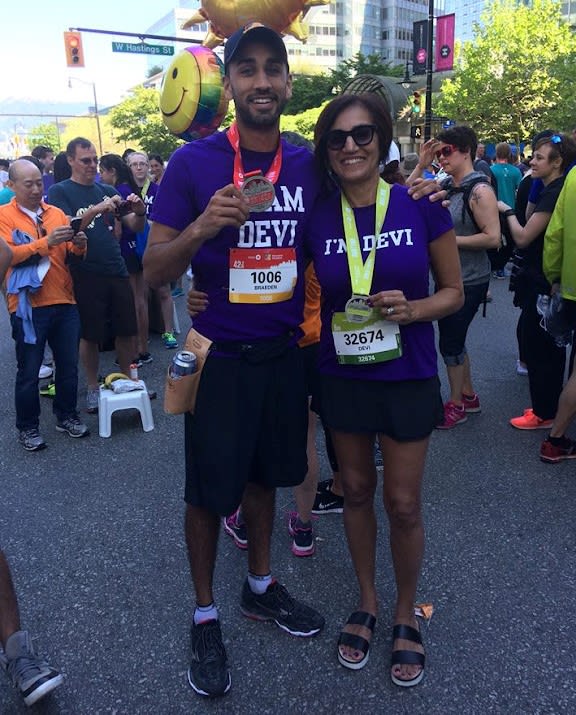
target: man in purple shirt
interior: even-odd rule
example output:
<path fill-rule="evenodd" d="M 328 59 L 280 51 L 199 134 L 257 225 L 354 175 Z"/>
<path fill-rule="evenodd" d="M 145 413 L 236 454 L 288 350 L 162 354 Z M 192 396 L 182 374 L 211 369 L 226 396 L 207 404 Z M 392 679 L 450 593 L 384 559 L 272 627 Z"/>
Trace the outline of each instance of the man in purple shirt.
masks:
<path fill-rule="evenodd" d="M 43 168 L 43 180 L 44 194 L 43 198 L 46 200 L 49 188 L 54 184 L 53 165 L 54 167 L 54 151 L 49 147 L 40 145 L 33 148 L 31 155 L 35 157 L 41 164 Z"/>
<path fill-rule="evenodd" d="M 154 204 L 148 247 L 143 261 L 146 282 L 155 286 L 178 278 L 191 263 L 196 287 L 206 298 L 207 308 L 195 321 L 195 328 L 214 342 L 202 374 L 194 414 L 185 414 L 186 469 L 186 508 L 185 531 L 196 602 L 191 632 L 192 656 L 188 677 L 191 687 L 202 696 L 219 696 L 229 691 L 231 681 L 213 594 L 213 577 L 221 519 L 241 506 L 248 533 L 248 575 L 241 594 L 241 612 L 255 620 L 270 620 L 296 637 L 316 635 L 324 626 L 323 616 L 296 600 L 270 574 L 270 547 L 276 487 L 300 484 L 306 475 L 307 400 L 302 365 L 297 346 L 304 301 L 304 269 L 302 245 L 307 218 L 319 190 L 311 154 L 280 139 L 279 117 L 292 92 L 285 44 L 279 35 L 257 23 L 237 31 L 225 44 L 225 92 L 236 104 L 236 121 L 229 130 L 183 146 L 172 156 Z"/>

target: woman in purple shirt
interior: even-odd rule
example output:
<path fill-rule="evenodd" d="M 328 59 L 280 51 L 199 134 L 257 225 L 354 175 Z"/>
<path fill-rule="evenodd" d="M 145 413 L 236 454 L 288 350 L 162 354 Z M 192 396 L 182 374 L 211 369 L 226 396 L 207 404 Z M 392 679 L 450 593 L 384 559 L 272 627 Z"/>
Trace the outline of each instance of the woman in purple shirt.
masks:
<path fill-rule="evenodd" d="M 322 111 L 315 130 L 316 159 L 334 180 L 337 189 L 318 202 L 311 216 L 308 245 L 322 290 L 322 326 L 319 363 L 322 379 L 322 414 L 330 428 L 343 478 L 345 531 L 360 590 L 359 605 L 345 625 L 338 644 L 338 660 L 343 666 L 356 670 L 366 665 L 378 608 L 375 577 L 376 524 L 374 502 L 377 479 L 373 448 L 375 437 L 379 439 L 384 461 L 384 504 L 390 523 L 390 538 L 397 590 L 394 620 L 391 678 L 399 686 L 415 686 L 424 675 L 424 650 L 413 609 L 424 543 L 420 502 L 421 486 L 429 437 L 442 412 L 432 321 L 457 310 L 462 304 L 462 286 L 455 237 L 449 212 L 427 199 L 413 200 L 404 186 L 386 184 L 380 179 L 379 164 L 387 155 L 392 137 L 392 125 L 387 107 L 377 96 L 367 95 L 341 95 Z M 438 291 L 429 296 L 429 270 L 433 271 Z"/>

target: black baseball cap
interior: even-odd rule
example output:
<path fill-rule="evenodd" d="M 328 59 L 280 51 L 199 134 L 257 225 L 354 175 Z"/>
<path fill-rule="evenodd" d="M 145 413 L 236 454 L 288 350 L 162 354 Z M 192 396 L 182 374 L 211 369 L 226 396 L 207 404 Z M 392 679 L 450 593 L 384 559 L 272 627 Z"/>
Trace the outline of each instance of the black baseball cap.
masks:
<path fill-rule="evenodd" d="M 224 59 L 225 71 L 227 72 L 230 64 L 238 49 L 244 41 L 258 42 L 270 46 L 275 50 L 282 61 L 289 67 L 286 48 L 282 36 L 270 28 L 258 22 L 253 22 L 237 30 L 226 42 L 224 48 Z"/>

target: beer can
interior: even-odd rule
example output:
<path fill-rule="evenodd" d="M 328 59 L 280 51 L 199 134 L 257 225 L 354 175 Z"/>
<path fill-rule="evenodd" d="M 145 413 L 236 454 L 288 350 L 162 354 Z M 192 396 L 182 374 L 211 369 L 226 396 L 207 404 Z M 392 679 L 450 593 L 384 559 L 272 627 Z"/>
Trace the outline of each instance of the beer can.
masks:
<path fill-rule="evenodd" d="M 170 367 L 170 377 L 174 379 L 179 379 L 185 376 L 193 374 L 197 369 L 197 361 L 196 356 L 193 352 L 187 351 L 180 351 L 174 355 Z"/>

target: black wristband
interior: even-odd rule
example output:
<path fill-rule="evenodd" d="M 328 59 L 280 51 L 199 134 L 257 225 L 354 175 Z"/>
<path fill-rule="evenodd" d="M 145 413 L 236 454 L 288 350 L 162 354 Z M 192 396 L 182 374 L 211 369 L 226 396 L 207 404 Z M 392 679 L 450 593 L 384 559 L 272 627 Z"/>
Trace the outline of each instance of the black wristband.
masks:
<path fill-rule="evenodd" d="M 515 216 L 515 210 L 511 209 L 509 209 L 503 212 L 503 213 L 505 217 Z"/>

